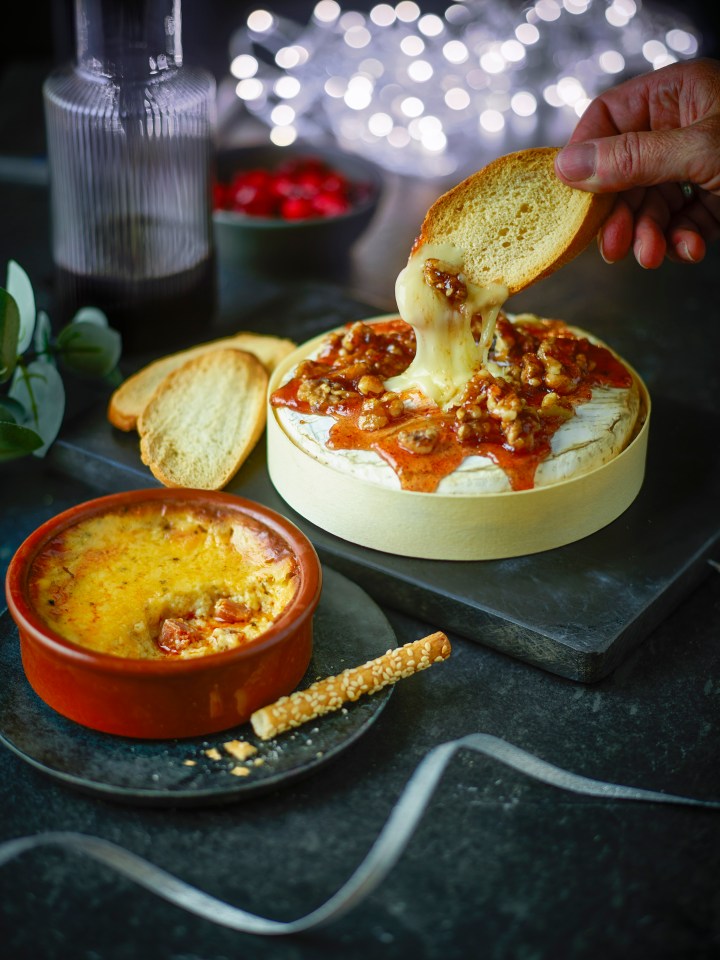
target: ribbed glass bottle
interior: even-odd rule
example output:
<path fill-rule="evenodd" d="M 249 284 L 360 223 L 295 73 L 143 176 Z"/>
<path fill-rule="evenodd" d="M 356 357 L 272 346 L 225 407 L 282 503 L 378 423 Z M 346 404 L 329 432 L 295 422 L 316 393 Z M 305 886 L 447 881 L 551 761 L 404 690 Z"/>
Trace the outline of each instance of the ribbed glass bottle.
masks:
<path fill-rule="evenodd" d="M 182 65 L 181 0 L 76 0 L 77 62 L 54 71 L 45 81 L 44 96 L 51 192 L 52 244 L 57 280 L 57 311 L 62 322 L 84 304 L 100 307 L 123 336 L 124 347 L 131 351 L 157 348 L 197 334 L 210 322 L 215 306 L 215 273 L 211 211 L 211 186 L 215 125 L 215 83 L 210 73 Z"/>

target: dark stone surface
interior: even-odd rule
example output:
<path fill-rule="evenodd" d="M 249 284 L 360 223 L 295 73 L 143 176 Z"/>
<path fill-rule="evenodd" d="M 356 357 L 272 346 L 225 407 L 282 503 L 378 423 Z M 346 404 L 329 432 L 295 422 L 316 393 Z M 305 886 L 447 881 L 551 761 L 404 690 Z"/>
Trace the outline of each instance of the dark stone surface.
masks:
<path fill-rule="evenodd" d="M 372 951 L 390 959 L 464 960 L 479 953 L 491 959 L 571 957 L 584 960 L 711 958 L 720 948 L 717 878 L 720 867 L 720 820 L 714 812 L 586 799 L 535 783 L 492 762 L 468 753 L 454 759 L 408 849 L 377 891 L 342 919 L 312 934 L 272 940 L 238 934 L 187 915 L 82 856 L 57 849 L 36 851 L 0 868 L 0 909 L 4 955 L 13 960 L 132 960 L 150 955 L 161 960 L 228 960 L 237 956 L 289 960 L 365 956 Z M 558 677 L 451 634 L 453 653 L 448 663 L 399 684 L 379 718 L 360 740 L 315 775 L 237 804 L 213 808 L 155 810 L 89 797 L 45 776 L 7 750 L 0 751 L 0 839 L 52 830 L 75 830 L 114 841 L 229 903 L 281 920 L 300 916 L 328 898 L 365 856 L 416 764 L 436 744 L 479 730 L 501 736 L 550 761 L 587 776 L 707 799 L 720 797 L 717 742 L 720 731 L 720 673 L 717 659 L 720 577 L 712 575 L 609 677 L 590 687 Z M 87 497 L 89 489 L 50 472 L 4 466 L 0 543 L 12 546 L 43 519 Z M 389 612 L 399 644 L 417 638 L 427 626 L 416 619 Z"/>

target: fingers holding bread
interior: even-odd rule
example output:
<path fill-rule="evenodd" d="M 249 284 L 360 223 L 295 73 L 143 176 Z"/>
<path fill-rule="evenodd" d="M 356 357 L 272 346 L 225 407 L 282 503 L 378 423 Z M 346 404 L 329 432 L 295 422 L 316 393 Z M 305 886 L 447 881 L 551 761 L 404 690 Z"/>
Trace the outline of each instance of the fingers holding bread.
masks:
<path fill-rule="evenodd" d="M 166 486 L 205 489 L 221 489 L 229 482 L 254 447 L 265 426 L 265 407 L 268 376 L 265 368 L 256 355 L 226 346 L 194 356 L 164 377 L 140 415 L 137 423 L 141 458 L 158 480 Z"/>
<path fill-rule="evenodd" d="M 428 210 L 412 252 L 424 245 L 449 243 L 461 250 L 467 278 L 480 287 L 502 280 L 511 295 L 552 273 L 579 254 L 596 236 L 616 198 L 611 194 L 594 194 L 567 186 L 555 175 L 554 160 L 560 148 L 544 147 L 519 151 L 498 158 L 441 196 Z"/>

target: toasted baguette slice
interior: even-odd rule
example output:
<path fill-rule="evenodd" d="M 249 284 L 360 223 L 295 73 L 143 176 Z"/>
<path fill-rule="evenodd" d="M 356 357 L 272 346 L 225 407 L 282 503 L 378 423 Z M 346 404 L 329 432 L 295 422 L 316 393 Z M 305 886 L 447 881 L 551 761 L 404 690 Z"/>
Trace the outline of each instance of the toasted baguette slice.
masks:
<path fill-rule="evenodd" d="M 221 489 L 229 482 L 253 448 L 264 428 L 268 374 L 258 358 L 247 352 L 223 347 L 188 359 L 181 367 L 166 375 L 139 417 L 138 425 L 141 459 L 164 486 L 206 489 Z"/>
<path fill-rule="evenodd" d="M 138 418 L 154 392 L 167 374 L 183 365 L 187 360 L 213 350 L 231 347 L 253 353 L 262 363 L 270 374 L 276 365 L 296 347 L 293 341 L 279 337 L 248 332 L 242 332 L 231 337 L 214 340 L 161 358 L 149 364 L 128 378 L 115 390 L 110 399 L 107 414 L 108 419 L 113 426 L 125 431 L 130 431 L 136 428 Z"/>
<path fill-rule="evenodd" d="M 599 195 L 568 187 L 554 173 L 554 159 L 560 148 L 533 148 L 500 157 L 441 196 L 428 210 L 412 252 L 427 243 L 451 243 L 463 253 L 464 271 L 469 280 L 479 286 L 500 282 L 507 287 L 510 295 L 547 276 L 579 254 L 597 234 L 614 201 L 614 195 Z"/>

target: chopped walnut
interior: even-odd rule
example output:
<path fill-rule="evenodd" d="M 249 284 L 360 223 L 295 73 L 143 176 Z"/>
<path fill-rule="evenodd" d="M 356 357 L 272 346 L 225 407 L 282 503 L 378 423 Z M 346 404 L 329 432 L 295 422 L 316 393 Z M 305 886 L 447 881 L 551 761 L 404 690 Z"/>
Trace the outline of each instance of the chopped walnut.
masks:
<path fill-rule="evenodd" d="M 458 406 L 455 412 L 455 418 L 460 422 L 474 421 L 484 419 L 487 414 L 486 409 L 475 403 Z"/>
<path fill-rule="evenodd" d="M 505 425 L 504 426 L 504 432 L 507 442 L 517 448 L 518 442 L 522 440 L 523 427 L 522 420 L 517 419 Z"/>
<path fill-rule="evenodd" d="M 335 375 L 347 381 L 357 382 L 370 373 L 372 368 L 370 362 L 364 361 L 355 361 L 345 366 L 340 367 L 335 371 Z"/>
<path fill-rule="evenodd" d="M 299 363 L 295 371 L 295 376 L 302 380 L 319 379 L 326 376 L 332 368 L 328 364 L 322 363 L 316 360 L 306 359 Z"/>
<path fill-rule="evenodd" d="M 369 326 L 361 322 L 356 322 L 346 331 L 342 338 L 342 349 L 349 353 L 354 352 L 371 339 L 372 335 L 372 331 Z"/>
<path fill-rule="evenodd" d="M 529 386 L 536 387 L 542 386 L 545 374 L 545 368 L 543 364 L 534 353 L 529 352 L 522 355 L 520 378 L 522 382 Z"/>
<path fill-rule="evenodd" d="M 476 421 L 461 423 L 456 432 L 458 439 L 462 442 L 480 441 L 487 437 L 493 427 L 488 420 L 476 420 Z"/>
<path fill-rule="evenodd" d="M 391 391 L 387 391 L 381 396 L 381 401 L 385 410 L 391 418 L 398 418 L 404 411 L 404 403 L 400 394 Z"/>
<path fill-rule="evenodd" d="M 542 430 L 540 419 L 534 409 L 526 407 L 522 415 L 513 421 L 503 422 L 501 426 L 505 439 L 506 444 L 516 451 L 531 452 L 535 446 L 537 433 Z"/>
<path fill-rule="evenodd" d="M 341 333 L 336 332 L 332 332 L 327 334 L 323 342 L 323 347 L 321 356 L 326 356 L 341 348 L 343 336 Z"/>
<path fill-rule="evenodd" d="M 334 382 L 323 379 L 312 379 L 303 381 L 298 387 L 297 396 L 299 401 L 306 402 L 315 410 L 327 405 L 335 404 L 354 396 L 355 392 L 347 389 Z"/>
<path fill-rule="evenodd" d="M 558 417 L 564 420 L 571 418 L 574 414 L 574 409 L 572 405 L 567 402 L 564 403 L 556 392 L 550 392 L 543 397 L 539 410 L 541 416 L 548 417 Z"/>
<path fill-rule="evenodd" d="M 582 352 L 577 352 L 574 358 L 575 362 L 578 366 L 581 372 L 586 372 L 591 369 L 594 365 L 588 359 L 587 355 Z"/>
<path fill-rule="evenodd" d="M 439 437 L 439 431 L 436 427 L 430 426 L 426 426 L 407 430 L 401 430 L 398 434 L 398 443 L 406 451 L 416 454 L 425 455 L 431 453 L 435 446 Z"/>
<path fill-rule="evenodd" d="M 388 425 L 389 419 L 380 400 L 376 399 L 370 399 L 364 401 L 362 405 L 362 411 L 358 419 L 358 425 L 361 430 L 366 431 L 372 431 L 380 429 Z"/>
<path fill-rule="evenodd" d="M 488 388 L 487 395 L 487 410 L 490 415 L 503 421 L 510 421 L 515 420 L 524 407 L 524 401 L 512 388 L 509 384 L 502 386 L 497 381 Z"/>
<path fill-rule="evenodd" d="M 360 378 L 357 385 L 358 392 L 364 396 L 371 395 L 378 395 L 383 394 L 385 390 L 383 381 L 379 377 L 372 375 L 365 375 Z"/>
<path fill-rule="evenodd" d="M 544 382 L 550 390 L 563 394 L 573 393 L 577 385 L 579 378 L 557 358 L 550 352 L 552 348 L 552 340 L 545 339 L 540 343 L 537 353 L 545 368 Z"/>
<path fill-rule="evenodd" d="M 424 275 L 425 281 L 428 285 L 444 294 L 452 304 L 462 304 L 467 298 L 467 287 L 462 274 L 456 267 L 435 258 L 428 258 L 424 265 Z"/>
<path fill-rule="evenodd" d="M 398 418 L 404 411 L 404 405 L 401 395 L 387 390 L 381 397 L 369 397 L 363 401 L 360 415 L 358 419 L 358 426 L 365 431 L 377 430 L 388 425 L 390 420 Z"/>

